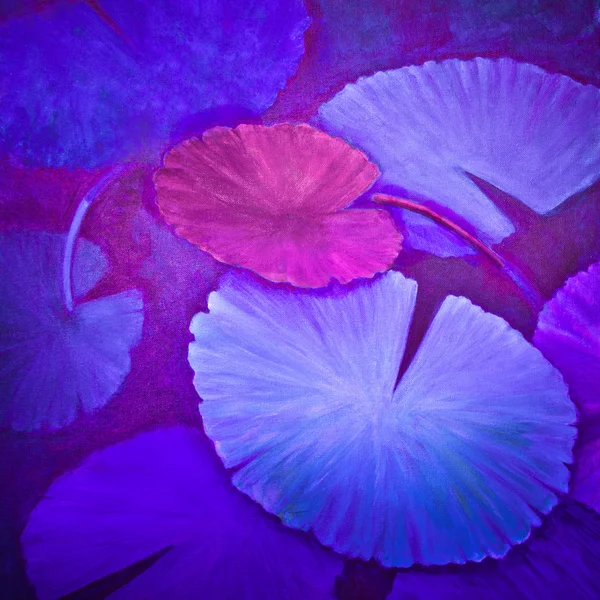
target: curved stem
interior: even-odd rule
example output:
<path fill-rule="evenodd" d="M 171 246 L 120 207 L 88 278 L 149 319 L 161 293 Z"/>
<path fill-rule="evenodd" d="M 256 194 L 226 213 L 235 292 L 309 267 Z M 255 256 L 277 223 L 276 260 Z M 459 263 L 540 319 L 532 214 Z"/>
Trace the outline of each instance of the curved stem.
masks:
<path fill-rule="evenodd" d="M 456 224 L 431 209 L 412 201 L 385 194 L 374 194 L 373 201 L 380 204 L 387 204 L 423 215 L 455 233 L 486 256 L 500 268 L 504 268 L 505 264 L 505 260 L 490 248 Z"/>
<path fill-rule="evenodd" d="M 73 292 L 72 285 L 72 268 L 74 249 L 77 238 L 84 218 L 90 206 L 107 187 L 129 166 L 124 164 L 116 167 L 109 171 L 100 178 L 84 196 L 76 210 L 68 232 L 62 267 L 62 276 L 64 299 L 68 311 L 72 312 L 74 308 Z"/>
<path fill-rule="evenodd" d="M 458 225 L 431 209 L 412 201 L 385 194 L 374 194 L 373 201 L 380 204 L 387 204 L 421 214 L 455 233 L 485 255 L 498 267 L 503 270 L 520 289 L 529 303 L 536 311 L 540 310 L 544 303 L 543 298 L 516 267 L 508 262 L 498 254 Z"/>

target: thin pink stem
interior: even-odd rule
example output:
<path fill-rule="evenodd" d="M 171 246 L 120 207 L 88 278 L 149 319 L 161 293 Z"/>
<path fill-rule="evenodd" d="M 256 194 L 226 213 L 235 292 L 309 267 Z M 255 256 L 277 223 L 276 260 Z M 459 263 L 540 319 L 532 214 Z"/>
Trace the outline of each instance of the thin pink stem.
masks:
<path fill-rule="evenodd" d="M 504 268 L 506 262 L 497 253 L 459 226 L 428 207 L 422 205 L 412 201 L 385 194 L 374 194 L 373 201 L 380 204 L 388 204 L 393 206 L 411 211 L 424 216 L 452 231 L 481 252 L 486 256 L 500 268 Z"/>
<path fill-rule="evenodd" d="M 100 4 L 99 0 L 83 0 L 85 4 L 96 13 L 99 18 L 104 21 L 107 26 L 111 29 L 131 48 L 135 51 L 137 50 L 129 38 L 124 33 L 121 29 L 104 8 Z"/>

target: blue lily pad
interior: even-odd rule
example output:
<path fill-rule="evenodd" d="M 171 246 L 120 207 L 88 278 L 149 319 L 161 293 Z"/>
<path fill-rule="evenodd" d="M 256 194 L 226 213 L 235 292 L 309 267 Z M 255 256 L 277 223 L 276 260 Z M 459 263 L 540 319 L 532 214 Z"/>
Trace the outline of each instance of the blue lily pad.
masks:
<path fill-rule="evenodd" d="M 190 344 L 189 357 L 205 429 L 227 468 L 234 469 L 233 484 L 293 528 L 312 531 L 322 543 L 355 558 L 376 559 L 385 566 L 458 563 L 505 555 L 513 544 L 522 542 L 567 489 L 576 414 L 560 374 L 518 333 L 499 317 L 486 313 L 462 297 L 446 297 L 407 371 L 396 385 L 415 303 L 417 284 L 394 271 L 374 280 L 312 294 L 263 284 L 249 275 L 226 274 L 208 300 L 209 312 L 196 314 L 190 328 L 196 339 Z"/>
<path fill-rule="evenodd" d="M 97 246 L 82 240 L 78 241 L 73 269 L 73 279 L 76 304 L 72 313 L 66 310 L 62 293 L 62 261 L 66 236 L 54 234 L 22 231 L 6 233 L 0 236 L 0 355 L 2 362 L 0 369 L 0 422 L 20 431 L 31 431 L 44 427 L 52 429 L 60 428 L 72 422 L 80 410 L 90 414 L 104 405 L 119 388 L 130 369 L 130 349 L 140 340 L 143 320 L 142 301 L 139 291 L 131 290 L 87 301 L 80 301 L 95 286 L 106 270 L 107 262 Z"/>
<path fill-rule="evenodd" d="M 57 599 L 165 550 L 152 566 L 109 596 L 110 600 L 188 600 L 198 598 L 205 600 L 244 599 L 277 600 L 326 600 L 331 598 L 335 575 L 341 571 L 341 559 L 304 536 L 287 529 L 231 486 L 208 441 L 198 429 L 179 426 L 145 433 L 94 453 L 77 468 L 56 480 L 33 511 L 21 539 L 28 574 L 41 600 Z"/>
<path fill-rule="evenodd" d="M 309 22 L 301 0 L 278 0 L 251 2 L 212 0 L 179 2 L 130 0 L 99 0 L 97 12 L 84 3 L 61 3 L 38 13 L 17 17 L 0 25 L 0 131 L 3 147 L 33 164 L 48 166 L 77 166 L 90 168 L 130 158 L 155 160 L 174 130 L 179 130 L 179 122 L 218 106 L 238 106 L 258 115 L 269 107 L 295 68 L 303 52 L 303 34 Z"/>

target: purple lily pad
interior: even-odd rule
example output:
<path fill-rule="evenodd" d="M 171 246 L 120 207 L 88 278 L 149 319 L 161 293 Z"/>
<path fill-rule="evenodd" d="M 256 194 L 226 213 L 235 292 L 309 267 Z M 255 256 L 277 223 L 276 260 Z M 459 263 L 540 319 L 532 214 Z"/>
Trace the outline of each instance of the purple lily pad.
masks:
<path fill-rule="evenodd" d="M 562 373 L 582 414 L 586 416 L 600 416 L 600 263 L 596 263 L 586 271 L 578 274 L 570 279 L 545 306 L 539 317 L 534 339 L 534 343 L 543 353 Z"/>
<path fill-rule="evenodd" d="M 296 66 L 304 50 L 303 35 L 309 22 L 301 0 L 278 0 L 251 2 L 212 0 L 178 2 L 130 0 L 98 0 L 94 11 L 89 3 L 61 3 L 36 13 L 18 16 L 0 25 L 0 136 L 4 149 L 35 165 L 91 168 L 131 158 L 155 161 L 169 141 L 171 132 L 180 130 L 180 121 L 220 106 L 239 106 L 257 115 L 270 106 Z"/>
<path fill-rule="evenodd" d="M 591 600 L 600 597 L 600 516 L 574 502 L 565 502 L 556 507 L 541 527 L 533 533 L 526 543 L 514 549 L 501 560 L 487 559 L 478 565 L 467 565 L 461 568 L 447 567 L 398 572 L 389 600 L 505 600 L 509 598 L 515 600 Z"/>
<path fill-rule="evenodd" d="M 533 342 L 561 372 L 580 411 L 581 438 L 578 444 L 570 495 L 600 511 L 600 300 L 600 263 L 596 263 L 587 270 L 572 277 L 545 306 L 539 317 Z"/>

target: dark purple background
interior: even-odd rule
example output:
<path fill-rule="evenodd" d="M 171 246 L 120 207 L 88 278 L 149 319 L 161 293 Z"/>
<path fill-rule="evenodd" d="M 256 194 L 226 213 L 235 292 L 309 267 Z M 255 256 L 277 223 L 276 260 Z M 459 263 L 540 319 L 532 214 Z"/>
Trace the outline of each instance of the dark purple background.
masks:
<path fill-rule="evenodd" d="M 192 315 L 200 310 L 220 268 L 206 258 L 195 268 L 198 253 L 160 227 L 154 205 L 150 168 L 140 167 L 111 188 L 86 219 L 82 234 L 102 247 L 111 259 L 112 272 L 92 294 L 135 287 L 143 291 L 146 304 L 143 340 L 132 353 L 133 367 L 120 392 L 96 415 L 79 419 L 75 424 L 57 433 L 20 434 L 0 432 L 0 599 L 35 598 L 24 572 L 18 540 L 28 514 L 54 477 L 75 465 L 91 451 L 161 424 L 183 423 L 200 424 L 191 371 L 187 363 L 188 326 Z M 413 0 L 409 2 L 374 0 L 306 0 L 313 23 L 306 36 L 306 51 L 296 74 L 264 117 L 265 122 L 310 120 L 319 105 L 356 78 L 380 70 L 447 57 L 508 56 L 563 73 L 585 83 L 600 83 L 599 26 L 597 8 L 591 0 L 538 1 L 528 0 Z M 518 225 L 518 231 L 498 248 L 522 270 L 546 300 L 567 278 L 600 258 L 600 184 L 572 198 L 552 214 L 541 217 L 498 190 L 485 188 Z M 441 259 L 411 251 L 400 256 L 396 266 L 419 281 L 421 292 L 417 305 L 415 334 L 409 345 L 413 352 L 435 308 L 447 293 L 465 295 L 488 310 L 501 315 L 530 339 L 537 316 L 508 277 L 484 260 Z M 66 231 L 77 202 L 97 174 L 47 170 L 23 171 L 4 161 L 0 166 L 0 225 Z M 350 561 L 338 585 L 339 596 L 346 599 L 383 599 L 394 575 L 377 567 Z M 1 0 L 0 20 L 48 5 L 50 0 Z M 117 583 L 119 577 L 75 596 L 79 598 L 101 598 Z M 213 121 L 233 124 L 240 115 L 215 113 Z M 139 208 L 146 207 L 156 220 L 140 218 Z"/>

